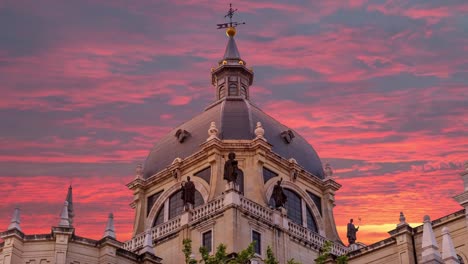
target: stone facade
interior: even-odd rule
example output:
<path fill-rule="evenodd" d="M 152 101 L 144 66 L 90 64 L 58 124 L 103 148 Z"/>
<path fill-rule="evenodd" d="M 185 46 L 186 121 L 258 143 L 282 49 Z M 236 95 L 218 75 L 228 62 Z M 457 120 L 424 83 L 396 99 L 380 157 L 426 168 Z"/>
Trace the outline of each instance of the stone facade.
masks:
<path fill-rule="evenodd" d="M 3 232 L 0 235 L 4 242 L 0 246 L 0 264 L 134 264 L 138 263 L 151 264 L 161 263 L 161 259 L 152 254 L 145 253 L 139 254 L 124 250 L 121 243 L 110 237 L 106 237 L 98 241 L 81 237 L 74 235 L 74 228 L 53 227 L 51 234 L 26 235 L 17 229 L 14 229 Z"/>
<path fill-rule="evenodd" d="M 155 253 L 169 263 L 179 263 L 183 262 L 182 247 L 183 239 L 188 238 L 192 240 L 195 256 L 200 259 L 197 249 L 202 245 L 202 234 L 211 229 L 213 247 L 221 243 L 226 244 L 228 252 L 237 252 L 247 247 L 252 240 L 252 230 L 261 234 L 261 251 L 259 258 L 265 258 L 267 246 L 271 246 L 282 264 L 291 258 L 310 264 L 318 255 L 318 250 L 326 240 L 334 241 L 333 253 L 340 255 L 345 253 L 346 249 L 339 240 L 332 213 L 334 192 L 341 186 L 331 179 L 321 180 L 306 172 L 293 162 L 278 156 L 271 152 L 271 147 L 265 140 L 257 138 L 250 141 L 222 141 L 218 139 L 212 139 L 203 144 L 200 151 L 183 160 L 177 162 L 167 169 L 145 180 L 138 177 L 127 186 L 134 191 L 133 207 L 136 211 L 133 239 L 125 243 L 124 247 L 131 251 L 138 250 L 142 245 L 145 234 L 150 231 L 155 244 Z M 294 191 L 300 195 L 305 206 L 312 209 L 313 216 L 317 225 L 317 232 L 308 229 L 305 221 L 299 225 L 288 218 L 285 211 L 273 209 L 269 201 L 274 184 L 282 177 L 283 187 Z M 181 188 L 180 182 L 189 175 L 203 198 L 204 204 L 165 221 L 158 225 L 154 225 L 158 212 L 167 207 L 169 198 Z M 223 166 L 229 152 L 234 152 L 244 176 L 243 193 L 227 187 L 223 177 Z M 207 167 L 211 167 L 210 184 L 200 177 L 194 176 L 199 171 Z M 278 174 L 265 182 L 262 171 L 264 166 Z M 313 193 L 322 199 L 321 213 L 308 193 Z M 151 196 L 157 193 L 161 193 L 152 206 L 147 206 Z M 173 177 L 173 170 L 177 170 L 181 173 L 179 178 Z M 292 169 L 298 173 L 292 174 Z"/>

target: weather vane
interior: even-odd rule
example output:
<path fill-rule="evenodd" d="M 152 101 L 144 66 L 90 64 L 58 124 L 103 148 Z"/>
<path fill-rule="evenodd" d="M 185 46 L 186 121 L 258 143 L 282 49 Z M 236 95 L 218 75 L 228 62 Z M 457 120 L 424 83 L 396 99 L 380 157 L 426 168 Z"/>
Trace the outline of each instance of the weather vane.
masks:
<path fill-rule="evenodd" d="M 229 28 L 233 28 L 239 26 L 237 25 L 246 24 L 245 22 L 234 22 L 233 23 L 232 18 L 234 14 L 237 10 L 232 8 L 232 2 L 228 11 L 228 13 L 223 17 L 229 17 L 229 23 L 217 24 L 218 28 L 217 29 Z"/>

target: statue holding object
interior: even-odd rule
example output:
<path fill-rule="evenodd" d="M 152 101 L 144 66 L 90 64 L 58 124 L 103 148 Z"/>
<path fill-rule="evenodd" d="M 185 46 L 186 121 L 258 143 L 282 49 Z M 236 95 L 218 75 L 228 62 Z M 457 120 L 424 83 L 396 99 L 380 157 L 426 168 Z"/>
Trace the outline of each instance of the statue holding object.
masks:
<path fill-rule="evenodd" d="M 354 244 L 355 243 L 357 238 L 356 237 L 356 233 L 358 232 L 359 228 L 359 226 L 358 225 L 357 229 L 353 223 L 353 219 L 350 219 L 350 221 L 347 225 L 347 236 L 349 244 L 350 245 Z"/>
<path fill-rule="evenodd" d="M 234 182 L 234 184 L 237 180 L 238 172 L 238 162 L 239 161 L 235 160 L 236 156 L 235 153 L 232 152 L 228 154 L 228 159 L 225 163 L 224 168 L 224 179 L 227 180 L 228 183 Z"/>
<path fill-rule="evenodd" d="M 182 189 L 181 199 L 183 200 L 184 206 L 191 204 L 193 206 L 195 202 L 195 193 L 196 189 L 194 183 L 190 180 L 190 176 L 187 176 L 187 182 L 185 182 L 181 183 Z"/>
<path fill-rule="evenodd" d="M 275 208 L 285 207 L 284 206 L 287 201 L 287 197 L 286 194 L 285 194 L 282 186 L 281 185 L 283 179 L 281 178 L 282 179 L 276 182 L 278 183 L 274 186 L 273 190 L 272 197 L 275 203 Z"/>

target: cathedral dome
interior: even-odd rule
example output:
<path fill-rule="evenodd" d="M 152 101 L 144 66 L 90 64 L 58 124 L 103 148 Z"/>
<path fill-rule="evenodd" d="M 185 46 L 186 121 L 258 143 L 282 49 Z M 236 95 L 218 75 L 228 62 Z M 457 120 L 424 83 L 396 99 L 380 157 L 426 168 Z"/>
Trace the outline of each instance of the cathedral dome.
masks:
<path fill-rule="evenodd" d="M 150 152 L 145 163 L 143 175 L 147 178 L 162 170 L 173 162 L 178 157 L 183 159 L 200 150 L 200 145 L 205 142 L 208 137 L 207 131 L 210 126 L 211 122 L 215 122 L 219 130 L 218 137 L 222 140 L 251 140 L 255 138 L 254 130 L 257 122 L 261 122 L 264 129 L 264 136 L 272 146 L 272 151 L 286 159 L 294 158 L 304 169 L 322 179 L 324 175 L 322 164 L 317 154 L 311 145 L 297 133 L 265 113 L 257 107 L 251 104 L 247 99 L 241 98 L 228 98 L 220 100 L 207 108 L 204 112 L 194 117 L 190 120 L 175 128 L 156 143 Z"/>
<path fill-rule="evenodd" d="M 219 130 L 218 137 L 222 140 L 251 140 L 255 138 L 255 130 L 257 122 L 261 122 L 264 130 L 264 136 L 272 146 L 272 151 L 286 159 L 294 158 L 301 167 L 323 180 L 324 174 L 321 162 L 317 154 L 310 144 L 297 133 L 268 115 L 258 108 L 250 103 L 249 98 L 250 85 L 253 83 L 254 71 L 246 67 L 246 62 L 242 60 L 234 38 L 236 29 L 231 24 L 227 29 L 228 41 L 223 58 L 218 63 L 218 67 L 212 69 L 212 84 L 216 89 L 216 102 L 211 105 L 202 113 L 174 129 L 154 145 L 145 162 L 143 174 L 144 178 L 148 178 L 167 167 L 177 158 L 185 158 L 200 150 L 200 145 L 206 141 L 208 136 L 207 132 L 213 121 Z"/>

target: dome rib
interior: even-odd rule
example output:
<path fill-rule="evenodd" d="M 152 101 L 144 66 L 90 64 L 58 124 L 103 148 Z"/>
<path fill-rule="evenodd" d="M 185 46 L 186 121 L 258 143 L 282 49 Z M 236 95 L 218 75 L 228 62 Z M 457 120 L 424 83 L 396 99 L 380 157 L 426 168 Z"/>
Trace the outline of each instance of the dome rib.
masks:
<path fill-rule="evenodd" d="M 282 124 L 252 104 L 248 100 L 242 99 L 230 99 L 228 100 L 223 100 L 209 107 L 205 111 L 179 126 L 175 128 L 154 145 L 149 154 L 145 162 L 143 176 L 148 178 L 170 165 L 175 158 L 185 158 L 200 150 L 200 145 L 205 142 L 208 136 L 207 131 L 210 126 L 210 123 L 214 121 L 220 130 L 219 135 L 221 139 L 236 139 L 251 140 L 255 137 L 253 131 L 253 125 L 260 121 L 265 131 L 265 137 L 272 146 L 272 151 L 286 159 L 294 158 L 304 169 L 322 179 L 324 178 L 323 168 L 319 157 L 311 145 L 295 131 Z M 190 136 L 181 144 L 173 134 L 179 129 L 183 129 L 189 132 Z M 295 137 L 289 144 L 285 143 L 281 135 L 282 132 L 290 129 L 294 132 Z"/>

